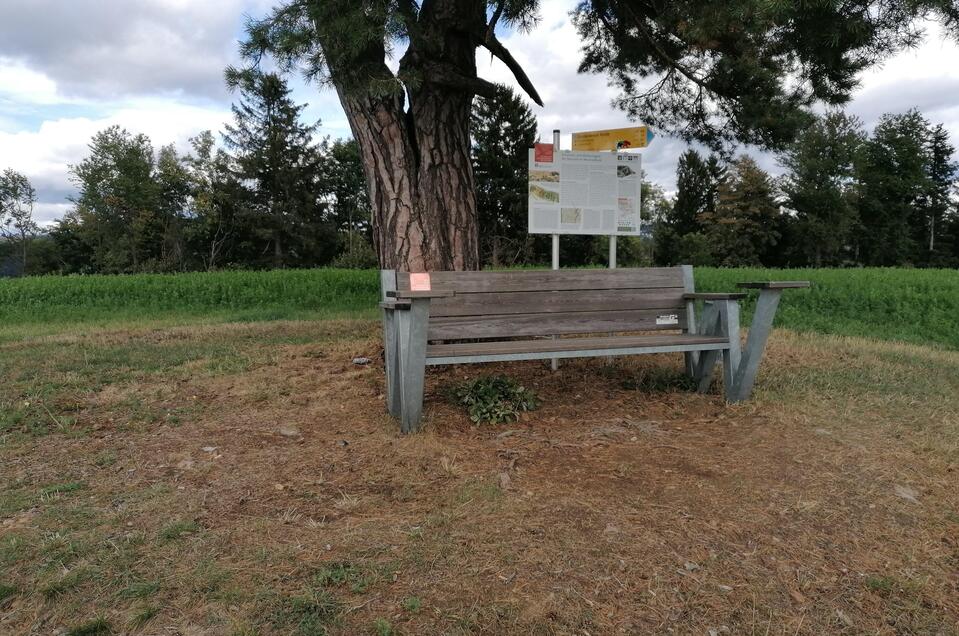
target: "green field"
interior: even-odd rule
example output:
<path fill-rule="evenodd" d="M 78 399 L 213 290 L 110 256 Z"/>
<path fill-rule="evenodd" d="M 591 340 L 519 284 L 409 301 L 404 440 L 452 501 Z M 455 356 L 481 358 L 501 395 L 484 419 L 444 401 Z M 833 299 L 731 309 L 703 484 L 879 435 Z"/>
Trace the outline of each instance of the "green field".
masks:
<path fill-rule="evenodd" d="M 49 277 L 0 280 L 0 340 L 14 340 L 22 337 L 83 329 L 94 326 L 129 325 L 158 326 L 199 322 L 250 322 L 268 320 L 343 317 L 376 318 L 377 272 L 322 269 L 260 272 L 226 272 L 167 275 Z M 697 268 L 697 287 L 703 291 L 728 291 L 739 281 L 805 279 L 813 281 L 813 289 L 787 292 L 777 317 L 777 326 L 795 330 L 868 337 L 938 345 L 959 350 L 959 271 L 899 269 L 788 270 Z M 751 309 L 751 301 L 746 303 L 746 321 Z"/>

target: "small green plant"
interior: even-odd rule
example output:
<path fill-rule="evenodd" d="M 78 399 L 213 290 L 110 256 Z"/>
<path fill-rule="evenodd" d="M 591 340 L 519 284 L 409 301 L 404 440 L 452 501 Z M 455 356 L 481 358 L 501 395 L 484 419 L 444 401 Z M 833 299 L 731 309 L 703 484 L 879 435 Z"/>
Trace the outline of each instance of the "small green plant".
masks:
<path fill-rule="evenodd" d="M 415 613 L 419 611 L 422 606 L 422 602 L 420 598 L 416 596 L 411 596 L 404 599 L 401 603 L 402 609 L 406 611 L 411 613 Z"/>
<path fill-rule="evenodd" d="M 478 423 L 503 423 L 517 420 L 520 412 L 535 410 L 541 404 L 535 393 L 519 384 L 513 379 L 500 375 L 485 376 L 448 388 L 448 397 L 455 403 L 465 407 L 472 421 Z"/>
<path fill-rule="evenodd" d="M 391 623 L 385 618 L 377 618 L 373 624 L 374 633 L 378 636 L 392 636 L 394 633 Z"/>

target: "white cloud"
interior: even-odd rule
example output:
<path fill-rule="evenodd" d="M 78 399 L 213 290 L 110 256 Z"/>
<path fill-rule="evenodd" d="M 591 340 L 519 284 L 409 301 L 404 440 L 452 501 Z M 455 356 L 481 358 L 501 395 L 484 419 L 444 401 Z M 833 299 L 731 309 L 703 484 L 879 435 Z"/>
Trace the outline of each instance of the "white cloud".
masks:
<path fill-rule="evenodd" d="M 188 149 L 188 138 L 206 129 L 219 130 L 231 115 L 227 108 L 208 108 L 159 99 L 129 100 L 111 113 L 97 118 L 75 117 L 44 121 L 37 130 L 24 130 L 17 132 L 0 131 L 0 169 L 10 167 L 26 175 L 37 190 L 41 205 L 36 208 L 38 220 L 44 222 L 58 218 L 70 208 L 63 202 L 74 190 L 69 178 L 69 165 L 79 163 L 88 153 L 88 142 L 97 132 L 116 124 L 134 133 L 146 133 L 157 147 L 172 143 L 182 150 Z"/>
<path fill-rule="evenodd" d="M 99 99 L 149 94 L 186 94 L 222 98 L 225 93 L 222 78 L 223 68 L 237 58 L 236 37 L 240 35 L 244 13 L 263 15 L 272 4 L 272 0 L 218 0 L 211 2 L 180 0 L 146 0 L 114 2 L 103 0 L 4 0 L 0 5 L 0 55 L 13 59 L 54 80 L 62 94 Z"/>
<path fill-rule="evenodd" d="M 56 84 L 52 79 L 41 73 L 30 69 L 20 62 L 9 58 L 0 57 L 0 105 L 4 103 L 21 107 L 25 105 L 45 105 L 62 103 L 66 100 L 58 93 Z"/>

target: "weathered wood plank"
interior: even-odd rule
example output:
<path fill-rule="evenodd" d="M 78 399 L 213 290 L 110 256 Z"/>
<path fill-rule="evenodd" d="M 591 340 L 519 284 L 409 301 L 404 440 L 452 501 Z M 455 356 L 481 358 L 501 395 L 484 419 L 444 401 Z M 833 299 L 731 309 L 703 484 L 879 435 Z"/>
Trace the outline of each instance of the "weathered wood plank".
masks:
<path fill-rule="evenodd" d="M 565 351 L 617 349 L 630 348 L 684 346 L 702 346 L 706 349 L 728 346 L 727 338 L 682 334 L 668 335 L 620 336 L 577 338 L 567 338 L 551 340 L 496 341 L 490 342 L 431 345 L 427 346 L 427 358 L 435 358 L 459 356 L 502 355 L 517 353 L 544 353 Z"/>
<path fill-rule="evenodd" d="M 436 272 L 430 272 L 432 289 L 454 290 L 457 294 L 466 293 L 521 291 L 554 291 L 608 289 L 649 289 L 669 287 L 683 287 L 683 277 L 681 267 L 668 268 L 646 268 L 559 270 Z M 400 272 L 397 276 L 398 290 L 409 290 L 409 274 Z"/>
<path fill-rule="evenodd" d="M 683 288 L 659 288 L 653 289 L 596 290 L 504 292 L 500 293 L 459 293 L 450 298 L 437 298 L 431 304 L 431 317 L 471 316 L 506 314 L 561 313 L 573 311 L 617 311 L 651 309 L 684 309 Z"/>
<path fill-rule="evenodd" d="M 451 317 L 435 318 L 430 319 L 429 340 L 442 340 L 523 337 L 571 334 L 640 331 L 678 330 L 686 328 L 685 312 L 677 309 L 655 310 L 584 312 Z"/>

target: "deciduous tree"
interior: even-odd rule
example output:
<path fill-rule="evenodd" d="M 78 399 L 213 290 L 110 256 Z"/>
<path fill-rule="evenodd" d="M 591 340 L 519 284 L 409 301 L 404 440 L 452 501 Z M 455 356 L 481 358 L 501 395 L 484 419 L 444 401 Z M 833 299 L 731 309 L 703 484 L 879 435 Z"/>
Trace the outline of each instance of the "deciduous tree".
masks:
<path fill-rule="evenodd" d="M 0 176 L 0 235 L 9 241 L 15 242 L 20 256 L 22 272 L 26 273 L 27 268 L 28 246 L 30 242 L 39 232 L 39 227 L 33 218 L 33 209 L 37 199 L 35 190 L 28 179 L 22 174 L 11 169 L 6 169 Z"/>
<path fill-rule="evenodd" d="M 152 144 L 145 135 L 133 135 L 115 125 L 96 134 L 89 145 L 90 155 L 78 164 L 71 167 L 72 178 L 79 191 L 74 212 L 84 241 L 92 247 L 94 261 L 99 271 L 110 273 L 136 272 L 159 251 L 155 223 L 159 200 L 159 189 L 154 179 L 155 159 Z"/>

